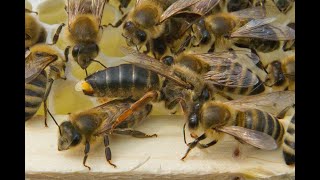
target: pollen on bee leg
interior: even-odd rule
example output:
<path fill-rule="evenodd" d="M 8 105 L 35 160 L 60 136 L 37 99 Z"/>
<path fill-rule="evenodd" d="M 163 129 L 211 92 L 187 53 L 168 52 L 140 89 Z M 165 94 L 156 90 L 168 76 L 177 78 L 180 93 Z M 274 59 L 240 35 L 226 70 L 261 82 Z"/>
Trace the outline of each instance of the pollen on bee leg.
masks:
<path fill-rule="evenodd" d="M 78 91 L 94 92 L 93 91 L 93 90 L 90 84 L 85 81 L 79 81 L 75 86 L 75 90 Z"/>

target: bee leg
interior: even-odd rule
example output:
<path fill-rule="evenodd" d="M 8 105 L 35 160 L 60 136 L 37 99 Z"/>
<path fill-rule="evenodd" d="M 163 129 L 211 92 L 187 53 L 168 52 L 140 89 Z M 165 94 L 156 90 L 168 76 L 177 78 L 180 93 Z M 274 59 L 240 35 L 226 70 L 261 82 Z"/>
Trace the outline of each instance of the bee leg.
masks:
<path fill-rule="evenodd" d="M 146 50 L 142 53 L 147 54 L 150 52 L 150 44 L 149 40 L 146 44 Z"/>
<path fill-rule="evenodd" d="M 85 68 L 86 78 L 88 75 L 87 68 L 86 70 Z"/>
<path fill-rule="evenodd" d="M 107 135 L 104 135 L 104 139 L 105 153 L 107 162 L 115 168 L 117 167 L 116 165 L 111 162 L 111 149 L 107 146 L 109 146 L 109 139 Z"/>
<path fill-rule="evenodd" d="M 214 52 L 215 48 L 215 43 L 213 43 L 208 51 L 208 53 L 210 53 Z"/>
<path fill-rule="evenodd" d="M 234 99 L 222 92 L 218 92 L 216 93 L 223 97 L 227 99 L 228 100 L 232 100 Z"/>
<path fill-rule="evenodd" d="M 90 150 L 90 145 L 88 140 L 86 140 L 85 149 L 84 151 L 85 155 L 83 161 L 83 165 L 89 169 L 90 171 L 91 169 L 91 168 L 85 164 L 88 156 L 88 154 Z"/>
<path fill-rule="evenodd" d="M 60 25 L 57 29 L 55 34 L 54 35 L 52 43 L 48 45 L 52 45 L 56 44 L 59 38 L 59 36 L 64 25 L 65 27 L 65 24 L 63 23 L 61 24 Z"/>
<path fill-rule="evenodd" d="M 120 20 L 115 23 L 115 25 L 114 25 L 110 23 L 106 25 L 101 25 L 106 28 L 109 26 L 110 26 L 114 28 L 117 28 L 123 23 L 126 18 L 128 14 L 128 13 L 124 15 Z"/>
<path fill-rule="evenodd" d="M 25 13 L 36 13 L 34 14 L 38 15 L 38 12 L 32 11 L 28 9 L 25 8 Z"/>
<path fill-rule="evenodd" d="M 122 7 L 121 3 L 118 7 L 118 8 L 122 15 L 123 14 L 124 14 L 123 10 L 121 9 Z"/>
<path fill-rule="evenodd" d="M 184 123 L 183 130 L 184 143 L 187 145 L 189 143 L 186 142 L 186 138 L 185 131 L 186 123 Z"/>
<path fill-rule="evenodd" d="M 155 134 L 149 135 L 140 131 L 135 130 L 130 128 L 125 128 L 127 129 L 115 129 L 112 131 L 116 134 L 125 135 L 129 135 L 133 137 L 140 138 L 144 138 L 157 137 L 157 134 Z"/>
<path fill-rule="evenodd" d="M 47 99 L 51 90 L 52 85 L 54 81 L 53 79 L 49 79 L 48 81 L 49 85 L 47 89 L 46 90 L 44 97 L 43 103 L 44 107 L 44 112 L 45 120 L 44 118 L 45 127 L 48 127 L 47 122 L 47 110 L 48 112 L 47 103 Z"/>
<path fill-rule="evenodd" d="M 139 108 L 143 107 L 151 101 L 152 101 L 158 98 L 160 92 L 156 91 L 152 91 L 148 92 L 142 97 L 140 99 L 130 106 L 130 108 L 123 112 L 116 120 L 113 124 L 111 128 L 112 130 L 122 122 L 125 120 L 136 111 L 140 109 Z"/>
<path fill-rule="evenodd" d="M 65 60 L 67 62 L 68 62 L 68 58 L 69 54 L 70 46 L 67 46 L 64 52 Z"/>
<path fill-rule="evenodd" d="M 288 111 L 289 111 L 291 107 L 294 108 L 295 106 L 295 104 L 292 105 L 287 107 L 280 112 L 276 117 L 279 119 L 283 119 Z"/>
<path fill-rule="evenodd" d="M 216 144 L 217 142 L 217 140 L 215 140 L 211 141 L 211 142 L 207 144 L 203 144 L 199 143 L 197 145 L 198 148 L 203 149 L 208 148 Z"/>
<path fill-rule="evenodd" d="M 200 143 L 198 142 L 206 138 L 206 136 L 207 135 L 203 134 L 200 136 L 192 142 L 188 144 L 188 148 L 186 153 L 185 154 L 181 159 L 182 160 L 184 160 L 192 149 L 198 145 L 196 144 Z"/>
<path fill-rule="evenodd" d="M 99 61 L 97 60 L 91 59 L 91 61 L 98 63 L 105 68 L 108 68 L 106 66 Z"/>
<path fill-rule="evenodd" d="M 181 44 L 179 48 L 174 54 L 176 55 L 182 53 L 185 49 L 185 48 L 189 46 L 192 38 L 194 37 L 190 35 L 187 36 L 189 37 L 186 37 L 185 41 Z"/>

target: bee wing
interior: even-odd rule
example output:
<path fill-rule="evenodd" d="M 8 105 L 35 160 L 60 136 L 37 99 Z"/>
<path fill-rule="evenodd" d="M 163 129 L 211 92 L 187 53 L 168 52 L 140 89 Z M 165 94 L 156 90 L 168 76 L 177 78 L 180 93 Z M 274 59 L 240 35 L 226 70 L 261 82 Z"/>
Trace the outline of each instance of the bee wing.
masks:
<path fill-rule="evenodd" d="M 278 148 L 278 146 L 276 142 L 271 136 L 267 134 L 262 132 L 244 128 L 239 126 L 228 126 L 224 127 L 218 128 L 218 130 L 238 138 L 251 145 L 258 148 L 266 150 L 274 150 Z"/>
<path fill-rule="evenodd" d="M 241 10 L 233 12 L 231 14 L 241 19 L 261 19 L 266 17 L 266 8 L 261 6 L 257 6 L 257 7 L 248 8 Z"/>
<path fill-rule="evenodd" d="M 206 14 L 214 8 L 220 1 L 221 0 L 202 0 L 198 2 L 189 7 L 191 13 L 193 13 L 198 14 L 202 16 Z"/>
<path fill-rule="evenodd" d="M 256 38 L 270 40 L 276 41 L 283 40 L 294 40 L 295 38 L 295 30 L 287 26 L 275 24 L 269 24 L 275 20 L 275 18 L 266 18 L 264 19 L 255 19 L 250 21 L 246 24 L 238 29 L 234 32 L 231 35 L 232 38 L 236 37 L 241 38 Z"/>
<path fill-rule="evenodd" d="M 40 53 L 36 58 L 32 58 L 32 53 L 31 53 L 26 57 L 25 64 L 25 83 L 27 83 L 34 79 L 35 78 L 51 63 L 58 59 L 58 56 L 45 53 Z"/>
<path fill-rule="evenodd" d="M 203 75 L 203 78 L 209 83 L 211 83 L 228 87 L 250 87 L 255 85 L 260 82 L 259 78 L 250 71 L 247 71 L 247 73 L 243 73 L 246 68 L 247 70 L 247 67 L 242 65 L 238 62 L 236 61 L 236 57 L 234 54 L 230 53 L 220 54 L 211 53 L 208 53 L 204 54 L 200 54 L 194 55 L 205 62 L 210 66 L 212 70 Z"/>
<path fill-rule="evenodd" d="M 200 0 L 178 0 L 172 4 L 163 12 L 160 18 L 160 23 L 172 16 L 178 13 L 182 10 L 188 7 L 189 7 L 194 4 L 199 2 Z"/>
<path fill-rule="evenodd" d="M 104 7 L 106 0 L 68 0 L 68 6 L 67 4 L 68 14 L 68 25 L 70 26 L 73 22 L 74 21 L 76 16 L 80 14 L 93 14 L 99 23 L 100 26 Z"/>
<path fill-rule="evenodd" d="M 295 104 L 295 92 L 293 91 L 279 91 L 277 92 L 276 92 L 261 94 L 243 97 L 242 98 L 226 102 L 225 103 L 240 111 L 244 111 L 250 109 L 256 109 L 267 112 L 273 115 L 273 116 L 277 116 L 285 109 Z"/>
<path fill-rule="evenodd" d="M 143 68 L 150 70 L 163 76 L 175 82 L 179 85 L 189 89 L 191 88 L 191 86 L 185 82 L 181 80 L 178 76 L 174 75 L 174 72 L 171 67 L 164 64 L 157 60 L 137 51 L 132 49 L 133 48 L 125 47 L 121 47 L 120 50 L 128 56 L 124 57 L 124 61 L 131 63 Z"/>

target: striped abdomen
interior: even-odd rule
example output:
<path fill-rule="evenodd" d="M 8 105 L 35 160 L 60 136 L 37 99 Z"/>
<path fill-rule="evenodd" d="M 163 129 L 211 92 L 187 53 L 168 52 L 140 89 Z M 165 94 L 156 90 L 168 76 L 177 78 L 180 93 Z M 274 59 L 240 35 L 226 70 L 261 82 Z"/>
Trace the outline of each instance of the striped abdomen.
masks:
<path fill-rule="evenodd" d="M 259 94 L 265 90 L 264 84 L 263 83 L 257 75 L 249 69 L 243 66 L 238 63 L 230 63 L 230 65 L 226 66 L 220 65 L 222 66 L 211 66 L 211 70 L 212 72 L 221 74 L 222 77 L 219 77 L 218 83 L 214 83 L 213 85 L 218 89 L 224 92 L 233 93 L 231 94 L 250 95 Z"/>
<path fill-rule="evenodd" d="M 44 98 L 45 93 L 47 84 L 47 77 L 45 71 L 42 71 L 41 74 L 30 82 L 25 84 L 25 120 L 27 120 L 31 118 L 38 110 Z"/>
<path fill-rule="evenodd" d="M 280 43 L 279 41 L 275 41 L 259 39 L 251 39 L 243 38 L 245 39 L 240 38 L 239 40 L 238 38 L 234 44 L 239 47 L 244 48 L 254 49 L 260 52 L 266 53 L 271 52 L 279 48 L 280 47 Z"/>
<path fill-rule="evenodd" d="M 112 97 L 117 97 L 122 98 L 131 97 L 135 99 L 141 97 L 147 92 L 151 90 L 159 90 L 161 86 L 160 79 L 159 81 L 159 76 L 155 73 L 149 70 L 144 69 L 131 64 L 124 64 L 117 66 L 108 68 L 97 72 L 87 77 L 85 81 L 90 84 L 94 92 L 88 95 L 99 97 L 105 97 L 103 96 Z"/>
<path fill-rule="evenodd" d="M 236 125 L 239 126 L 249 129 L 255 130 L 258 131 L 263 132 L 273 137 L 279 146 L 281 145 L 284 133 L 284 129 L 282 124 L 280 123 L 278 119 L 272 116 L 268 113 L 255 109 L 251 109 L 253 110 L 248 110 L 244 112 L 238 112 L 236 119 Z"/>
<path fill-rule="evenodd" d="M 276 86 L 281 86 L 285 83 L 286 79 L 281 67 L 282 65 L 279 61 L 275 61 L 271 63 L 270 63 L 267 68 L 268 73 L 268 77 L 271 82 L 270 86 L 271 85 Z"/>
<path fill-rule="evenodd" d="M 291 120 L 287 129 L 286 133 L 284 137 L 283 150 L 283 154 L 286 164 L 289 165 L 295 164 L 295 115 L 294 115 Z"/>

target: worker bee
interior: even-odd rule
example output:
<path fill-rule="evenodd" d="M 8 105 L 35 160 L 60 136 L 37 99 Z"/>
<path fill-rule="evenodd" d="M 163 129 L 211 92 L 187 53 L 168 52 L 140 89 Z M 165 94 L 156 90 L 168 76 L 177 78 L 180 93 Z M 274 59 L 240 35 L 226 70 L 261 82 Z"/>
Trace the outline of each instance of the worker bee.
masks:
<path fill-rule="evenodd" d="M 274 61 L 271 63 L 267 65 L 266 69 L 268 73 L 268 76 L 266 82 L 270 86 L 279 88 L 282 90 L 295 90 L 295 55 L 293 55 L 286 57 L 282 62 L 278 61 Z"/>
<path fill-rule="evenodd" d="M 283 154 L 285 161 L 287 165 L 291 165 L 295 164 L 295 114 L 294 114 L 291 119 L 289 124 L 285 135 L 284 136 L 283 150 Z"/>
<path fill-rule="evenodd" d="M 113 122 L 117 117 L 120 114 L 131 105 L 134 101 L 130 99 L 117 99 L 108 102 L 96 107 L 86 110 L 69 114 L 68 120 L 61 123 L 60 126 L 60 132 L 58 140 L 58 150 L 61 151 L 70 149 L 81 144 L 85 145 L 84 151 L 85 155 L 83 161 L 83 165 L 90 170 L 91 168 L 85 164 L 90 150 L 90 142 L 95 139 L 96 136 L 103 136 L 104 140 L 105 150 L 106 159 L 108 163 L 114 167 L 117 166 L 111 162 L 111 151 L 109 145 L 109 140 L 108 136 L 112 133 L 108 130 L 113 123 Z M 152 105 L 148 104 L 142 107 L 139 111 L 134 113 L 130 116 L 122 123 L 113 130 L 112 134 L 129 135 L 138 138 L 147 138 L 157 136 L 156 134 L 148 135 L 142 132 L 132 129 L 136 125 L 142 122 L 148 115 L 152 109 Z"/>
<path fill-rule="evenodd" d="M 207 0 L 203 1 L 195 0 L 191 1 L 173 0 L 154 0 L 150 1 L 144 0 L 137 0 L 135 5 L 129 13 L 123 16 L 115 25 L 109 24 L 113 27 L 119 27 L 123 22 L 123 36 L 126 40 L 128 46 L 134 46 L 138 49 L 145 45 L 147 49 L 145 53 L 149 52 L 151 50 L 156 58 L 160 57 L 166 52 L 167 46 L 172 44 L 172 39 L 177 40 L 186 32 L 189 27 L 188 21 L 183 18 L 178 18 L 173 22 L 171 22 L 172 16 L 176 15 L 178 11 L 188 8 L 194 11 L 209 11 L 215 5 L 218 0 Z M 174 46 L 169 48 L 174 49 Z"/>
<path fill-rule="evenodd" d="M 31 13 L 38 13 L 28 10 L 29 9 L 25 9 L 25 48 L 27 49 L 37 43 L 44 43 L 46 40 L 47 33 L 45 29 L 40 23 Z"/>
<path fill-rule="evenodd" d="M 25 117 L 25 121 L 29 120 L 38 110 L 42 102 L 44 106 L 45 124 L 47 128 L 47 111 L 51 115 L 47 107 L 47 98 L 50 92 L 54 80 L 61 79 L 66 79 L 65 75 L 66 61 L 62 57 L 58 50 L 51 46 L 44 44 L 38 44 L 31 47 L 29 53 L 25 59 Z"/>
<path fill-rule="evenodd" d="M 204 26 L 202 23 L 195 24 L 194 25 L 193 29 L 199 29 L 201 30 L 195 33 L 194 34 L 195 39 L 201 44 L 203 38 L 207 39 L 208 35 L 205 34 L 210 34 L 211 40 L 211 46 L 208 52 L 212 52 L 218 47 L 223 49 L 227 49 L 231 46 L 231 42 L 239 47 L 243 46 L 247 48 L 253 48 L 259 51 L 271 51 L 266 47 L 273 46 L 273 50 L 279 46 L 279 41 L 290 40 L 295 39 L 295 34 L 294 30 L 286 26 L 284 26 L 274 23 L 275 18 L 266 18 L 266 11 L 264 6 L 258 6 L 229 13 L 221 12 L 222 13 L 212 14 L 204 17 Z M 208 40 L 204 40 L 204 44 L 208 44 Z"/>
<path fill-rule="evenodd" d="M 107 67 L 97 60 L 93 59 L 98 56 L 99 52 L 99 46 L 97 45 L 101 39 L 102 31 L 101 21 L 106 0 L 68 0 L 66 9 L 68 14 L 68 28 L 65 29 L 65 34 L 66 38 L 72 45 L 72 57 L 86 73 L 88 75 L 87 71 L 87 67 L 93 62 L 97 62 L 102 66 L 106 68 Z M 61 24 L 56 33 L 54 37 L 53 44 L 57 42 L 60 33 L 64 24 Z M 66 57 L 68 57 L 70 46 L 68 46 L 65 50 Z"/>
<path fill-rule="evenodd" d="M 285 41 L 285 42 L 282 49 L 283 49 L 283 51 L 295 50 L 295 40 L 291 40 L 289 41 Z M 295 23 L 289 23 L 287 26 L 295 30 Z"/>
<path fill-rule="evenodd" d="M 260 149 L 267 150 L 274 150 L 282 145 L 285 132 L 283 124 L 278 120 L 277 116 L 295 104 L 295 94 L 291 91 L 282 91 L 270 93 L 244 97 L 239 99 L 227 102 L 211 101 L 199 102 L 191 102 L 191 104 L 187 105 L 188 109 L 186 116 L 187 116 L 187 125 L 192 137 L 196 137 L 194 141 L 188 144 L 188 150 L 182 158 L 183 161 L 194 147 L 207 148 L 217 143 L 222 138 L 225 133 L 234 137 L 240 142 L 249 144 Z M 207 138 L 213 139 L 209 144 L 201 144 L 201 141 Z M 196 135 L 200 132 L 204 132 L 200 135 Z"/>
<path fill-rule="evenodd" d="M 260 60 L 253 54 L 248 54 L 248 51 L 231 52 L 227 52 L 216 54 L 191 54 L 178 57 L 178 63 L 169 66 L 151 57 L 127 47 L 122 47 L 121 50 L 127 55 L 123 60 L 145 69 L 146 69 L 165 77 L 171 83 L 173 83 L 171 88 L 175 91 L 184 92 L 180 94 L 175 94 L 175 102 L 185 101 L 187 99 L 191 99 L 196 100 L 201 99 L 201 95 L 206 95 L 205 100 L 208 100 L 216 91 L 223 93 L 223 91 L 227 91 L 231 93 L 246 95 L 251 95 L 260 93 L 264 91 L 263 82 L 250 70 L 246 68 L 255 66 L 255 61 Z M 171 92 L 170 90 L 164 91 L 167 87 L 163 86 L 160 93 L 156 90 L 148 92 L 143 96 L 118 118 L 115 125 L 122 121 L 131 113 L 138 109 L 140 105 L 155 100 L 159 100 L 159 93 L 162 97 L 166 97 L 170 96 L 164 92 Z M 243 67 L 240 63 L 246 64 Z M 253 60 L 249 58 L 254 57 Z"/>
<path fill-rule="evenodd" d="M 292 7 L 295 1 L 296 0 L 273 0 L 276 6 L 281 12 L 286 14 Z"/>

